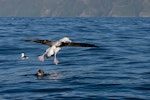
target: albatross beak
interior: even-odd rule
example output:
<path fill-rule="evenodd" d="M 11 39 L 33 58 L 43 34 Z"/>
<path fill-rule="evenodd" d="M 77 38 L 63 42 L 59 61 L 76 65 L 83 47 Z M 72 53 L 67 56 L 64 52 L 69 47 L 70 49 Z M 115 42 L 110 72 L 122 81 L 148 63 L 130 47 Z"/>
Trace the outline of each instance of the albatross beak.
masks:
<path fill-rule="evenodd" d="M 67 42 L 72 42 L 69 38 L 69 41 Z"/>

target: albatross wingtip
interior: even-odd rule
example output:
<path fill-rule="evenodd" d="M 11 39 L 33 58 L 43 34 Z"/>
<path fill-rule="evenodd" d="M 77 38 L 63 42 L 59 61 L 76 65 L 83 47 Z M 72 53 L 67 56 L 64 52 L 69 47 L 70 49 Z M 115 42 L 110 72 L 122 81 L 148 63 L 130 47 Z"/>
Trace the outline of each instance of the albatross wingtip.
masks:
<path fill-rule="evenodd" d="M 34 42 L 38 39 L 33 39 L 29 40 L 24 40 L 22 41 L 29 42 Z"/>
<path fill-rule="evenodd" d="M 99 48 L 101 46 L 96 45 L 92 46 L 95 47 Z"/>

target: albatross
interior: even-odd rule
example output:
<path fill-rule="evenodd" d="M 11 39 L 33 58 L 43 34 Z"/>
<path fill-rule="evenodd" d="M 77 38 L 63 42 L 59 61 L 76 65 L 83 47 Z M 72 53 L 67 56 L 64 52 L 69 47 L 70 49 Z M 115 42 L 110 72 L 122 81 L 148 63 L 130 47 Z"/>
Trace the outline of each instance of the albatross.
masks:
<path fill-rule="evenodd" d="M 46 58 L 51 58 L 49 57 L 54 56 L 54 62 L 57 66 L 58 62 L 57 57 L 56 56 L 59 50 L 63 47 L 71 47 L 69 46 L 75 47 L 79 46 L 80 47 L 99 47 L 93 44 L 84 43 L 72 42 L 68 37 L 64 37 L 59 40 L 55 42 L 48 40 L 41 40 L 37 39 L 25 40 L 23 41 L 30 42 L 34 42 L 49 45 L 47 46 L 51 46 L 45 51 L 47 52 L 45 52 L 41 55 L 39 56 L 39 60 L 42 61 L 44 61 L 44 56 L 46 56 Z"/>

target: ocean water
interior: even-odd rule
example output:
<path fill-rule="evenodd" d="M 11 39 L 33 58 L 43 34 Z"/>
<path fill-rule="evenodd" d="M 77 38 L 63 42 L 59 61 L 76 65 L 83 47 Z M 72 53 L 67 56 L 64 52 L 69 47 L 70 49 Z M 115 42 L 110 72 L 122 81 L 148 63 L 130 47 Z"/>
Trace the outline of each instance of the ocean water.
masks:
<path fill-rule="evenodd" d="M 104 100 L 114 99 L 117 100 L 128 100 L 132 99 L 141 100 L 150 100 L 150 18 L 13 18 L 0 18 L 0 100 L 69 100 Z M 71 47 L 63 47 L 57 55 L 60 64 L 56 65 L 53 62 L 53 57 L 47 59 L 43 62 L 38 61 L 38 56 L 45 52 L 48 46 L 42 44 L 25 42 L 22 40 L 31 39 L 44 39 L 56 41 L 66 36 L 69 37 L 72 41 L 77 42 L 89 43 L 94 44 L 99 46 L 99 48 Z M 35 75 L 39 69 L 43 69 L 45 73 L 50 74 L 48 77 L 38 78 Z M 20 55 L 23 52 L 31 58 L 24 60 L 20 59 Z"/>

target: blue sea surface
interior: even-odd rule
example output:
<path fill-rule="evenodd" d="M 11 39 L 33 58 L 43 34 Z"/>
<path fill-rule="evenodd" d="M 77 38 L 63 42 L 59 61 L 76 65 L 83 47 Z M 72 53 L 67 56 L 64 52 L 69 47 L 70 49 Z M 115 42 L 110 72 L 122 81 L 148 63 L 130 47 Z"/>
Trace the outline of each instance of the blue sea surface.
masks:
<path fill-rule="evenodd" d="M 0 100 L 69 100 L 107 100 L 111 99 L 126 100 L 150 100 L 150 18 L 13 18 L 0 18 Z M 60 50 L 57 55 L 59 61 L 59 65 L 55 65 L 53 61 L 53 57 L 47 59 L 43 62 L 38 61 L 38 56 L 45 52 L 48 46 L 42 44 L 22 41 L 28 39 L 44 39 L 56 41 L 64 37 L 69 37 L 72 41 L 77 42 L 87 43 L 94 44 L 99 46 L 99 48 L 79 47 L 65 47 Z M 39 69 L 43 69 L 46 73 L 51 75 L 48 77 L 38 78 L 35 75 Z M 23 52 L 31 58 L 24 60 L 20 58 L 20 55 Z M 57 73 L 57 75 L 52 75 Z"/>

